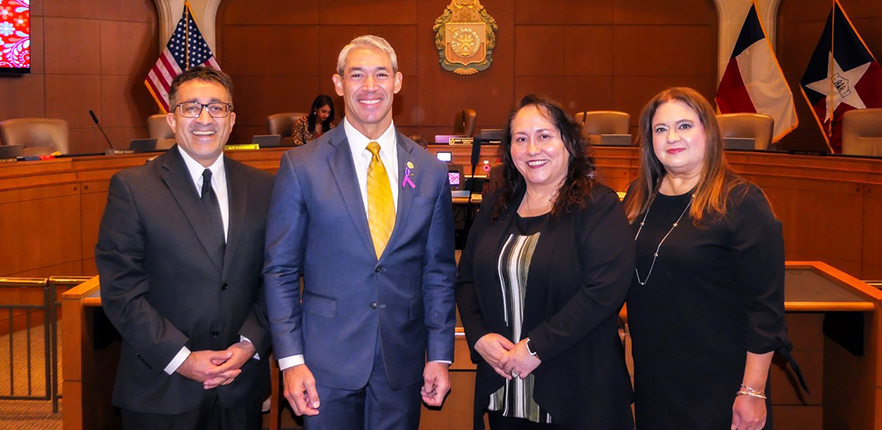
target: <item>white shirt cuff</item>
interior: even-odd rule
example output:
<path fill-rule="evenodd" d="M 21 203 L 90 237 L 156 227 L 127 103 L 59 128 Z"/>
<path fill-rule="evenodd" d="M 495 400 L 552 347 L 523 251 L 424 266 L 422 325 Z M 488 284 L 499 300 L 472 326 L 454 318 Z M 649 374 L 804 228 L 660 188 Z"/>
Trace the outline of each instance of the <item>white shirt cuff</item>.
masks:
<path fill-rule="evenodd" d="M 430 362 L 434 362 L 443 363 L 450 365 L 452 364 L 452 361 L 446 360 L 430 360 Z"/>
<path fill-rule="evenodd" d="M 184 346 L 164 369 L 165 373 L 171 375 L 175 373 L 180 366 L 187 358 L 191 352 L 186 346 Z"/>
<path fill-rule="evenodd" d="M 240 335 L 240 341 L 246 341 L 253 344 L 253 343 L 251 340 L 244 336 Z M 259 354 L 256 352 L 252 357 L 253 359 L 260 360 Z"/>
<path fill-rule="evenodd" d="M 284 370 L 295 366 L 300 365 L 305 363 L 303 354 L 299 354 L 297 355 L 280 358 L 278 361 L 280 370 Z"/>

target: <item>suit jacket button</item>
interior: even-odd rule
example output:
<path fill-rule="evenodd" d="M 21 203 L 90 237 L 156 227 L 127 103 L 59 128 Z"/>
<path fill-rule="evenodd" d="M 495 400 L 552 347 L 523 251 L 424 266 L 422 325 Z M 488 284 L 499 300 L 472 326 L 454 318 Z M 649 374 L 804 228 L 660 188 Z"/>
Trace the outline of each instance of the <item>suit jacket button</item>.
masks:
<path fill-rule="evenodd" d="M 370 303 L 370 307 L 372 310 L 376 310 L 378 308 L 378 304 L 376 302 L 372 302 Z"/>
<path fill-rule="evenodd" d="M 378 266 L 375 268 L 375 272 L 378 273 L 382 271 L 383 271 L 383 267 L 382 266 Z"/>
<path fill-rule="evenodd" d="M 223 290 L 225 290 L 229 288 L 228 284 L 226 283 L 224 283 L 221 288 Z"/>
<path fill-rule="evenodd" d="M 212 336 L 215 337 L 219 336 L 219 331 L 217 330 L 212 330 L 211 333 Z"/>

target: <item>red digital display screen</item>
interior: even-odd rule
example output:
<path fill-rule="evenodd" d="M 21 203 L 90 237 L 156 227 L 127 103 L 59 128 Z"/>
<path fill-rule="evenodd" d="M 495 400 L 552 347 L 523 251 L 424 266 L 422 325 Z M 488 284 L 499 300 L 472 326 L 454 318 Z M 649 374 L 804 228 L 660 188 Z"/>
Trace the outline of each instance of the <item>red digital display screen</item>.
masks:
<path fill-rule="evenodd" d="M 0 0 L 0 71 L 26 73 L 30 71 L 30 13 L 29 0 Z"/>

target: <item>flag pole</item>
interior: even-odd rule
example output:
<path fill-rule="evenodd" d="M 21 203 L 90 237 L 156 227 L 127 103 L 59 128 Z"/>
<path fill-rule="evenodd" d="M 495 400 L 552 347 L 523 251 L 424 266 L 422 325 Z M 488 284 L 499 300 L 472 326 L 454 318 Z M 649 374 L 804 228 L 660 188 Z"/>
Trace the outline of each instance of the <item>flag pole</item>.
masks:
<path fill-rule="evenodd" d="M 189 70 L 190 66 L 189 51 L 189 33 L 190 35 L 189 23 L 191 16 L 191 11 L 189 1 L 185 0 L 184 2 L 186 19 L 185 25 L 186 25 L 185 50 L 185 62 L 186 70 Z"/>
<path fill-rule="evenodd" d="M 833 100 L 836 89 L 834 84 L 835 78 L 834 74 L 835 54 L 835 14 L 837 7 L 838 0 L 833 0 L 832 3 L 833 3 L 831 11 L 831 36 L 830 61 L 828 61 L 828 76 L 830 76 L 830 91 L 828 99 L 827 97 L 828 105 L 827 109 L 830 114 L 830 121 L 827 128 L 827 134 L 828 138 L 832 138 L 832 129 L 834 121 L 835 112 L 833 109 L 834 104 Z"/>

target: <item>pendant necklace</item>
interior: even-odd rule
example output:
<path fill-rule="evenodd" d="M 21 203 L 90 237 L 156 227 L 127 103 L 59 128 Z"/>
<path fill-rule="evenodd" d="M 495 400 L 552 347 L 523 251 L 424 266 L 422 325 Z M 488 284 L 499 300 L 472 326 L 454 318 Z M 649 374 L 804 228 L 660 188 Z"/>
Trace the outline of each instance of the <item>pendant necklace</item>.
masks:
<path fill-rule="evenodd" d="M 683 211 L 666 234 L 664 236 L 659 243 L 654 253 L 651 265 L 645 279 L 642 280 L 636 267 L 635 268 L 635 272 L 638 282 L 641 286 L 645 286 L 648 281 L 658 257 L 660 248 L 664 242 L 672 232 L 679 224 L 686 212 L 688 211 L 695 196 L 693 193 L 690 199 Z M 650 208 L 648 206 L 634 239 L 636 241 L 640 234 L 647 218 Z"/>

